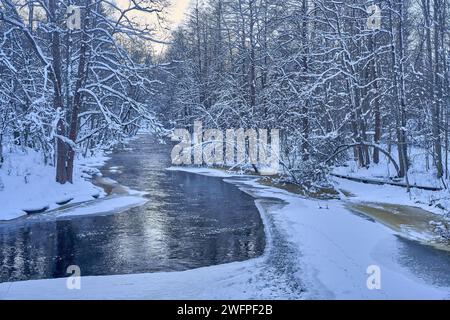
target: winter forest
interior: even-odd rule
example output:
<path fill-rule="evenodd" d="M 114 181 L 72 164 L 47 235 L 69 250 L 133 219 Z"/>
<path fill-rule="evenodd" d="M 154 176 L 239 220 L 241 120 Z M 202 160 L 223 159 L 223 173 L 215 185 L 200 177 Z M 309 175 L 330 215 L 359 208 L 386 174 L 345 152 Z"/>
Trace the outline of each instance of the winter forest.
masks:
<path fill-rule="evenodd" d="M 66 20 L 66 6 L 76 2 L 64 1 L 6 1 L 1 4 L 2 53 L 1 68 L 1 102 L 2 106 L 0 144 L 7 142 L 26 146 L 40 152 L 45 161 L 56 166 L 56 181 L 62 184 L 72 182 L 73 164 L 76 151 L 86 154 L 92 149 L 110 143 L 116 139 L 135 134 L 140 125 L 158 126 L 150 104 L 150 97 L 155 91 L 156 78 L 152 75 L 154 67 L 149 55 L 144 52 L 144 42 L 152 40 L 152 33 L 128 20 L 125 12 L 136 10 L 158 14 L 164 9 L 163 2 L 137 3 L 125 10 L 121 10 L 110 1 L 78 1 L 85 9 L 83 16 L 83 30 L 73 31 L 63 27 Z"/>
<path fill-rule="evenodd" d="M 350 194 L 365 202 L 417 206 L 432 213 L 426 223 L 439 239 L 431 242 L 448 245 L 450 237 L 447 215 L 450 204 L 450 2 L 446 0 L 190 0 L 181 23 L 170 26 L 172 0 L 0 0 L 0 198 L 4 203 L 5 212 L 0 212 L 0 221 L 18 217 L 19 206 L 21 192 L 46 197 L 53 193 L 60 203 L 73 200 L 80 189 L 87 188 L 90 201 L 94 188 L 85 178 L 98 169 L 86 169 L 89 161 L 144 132 L 167 144 L 174 129 L 183 127 L 193 133 L 195 121 L 202 121 L 204 129 L 280 129 L 280 169 L 277 175 L 264 179 L 263 185 L 298 192 L 312 211 L 332 207 L 334 201 Z M 68 10 L 72 5 L 81 8 L 81 28 L 67 28 Z M 418 289 L 419 297 L 439 297 L 435 286 L 430 291 Z M 249 174 L 258 173 L 258 168 L 243 164 L 236 169 Z M 1 280 L 27 280 L 4 272 Z M 41 204 L 30 200 L 28 208 L 39 209 Z M 445 256 L 441 265 L 450 265 L 450 257 Z M 413 224 L 424 219 L 407 216 Z M 393 297 L 403 297 L 404 292 L 393 292 Z M 100 191 L 95 198 L 111 196 Z M 375 220 L 382 216 L 369 210 Z M 450 284 L 446 282 L 444 292 L 448 295 Z M 43 204 L 45 210 L 57 208 Z M 228 168 L 214 167 L 222 172 Z M 113 175 L 123 169 L 113 169 Z"/>
<path fill-rule="evenodd" d="M 133 6 L 122 10 L 109 1 L 82 1 L 78 4 L 85 7 L 82 31 L 73 31 L 63 28 L 67 6 L 77 1 L 8 1 L 2 1 L 1 92 L 1 143 L 23 145 L 40 152 L 48 163 L 55 165 L 57 182 L 63 183 L 72 181 L 73 161 L 76 151 L 85 155 L 93 148 L 136 133 L 141 126 L 148 126 L 157 129 L 164 123 L 170 126 L 192 126 L 194 120 L 201 120 L 208 126 L 220 128 L 282 128 L 282 162 L 286 174 L 297 182 L 324 180 L 328 168 L 326 161 L 337 147 L 356 144 L 352 153 L 339 154 L 338 161 L 354 157 L 363 168 L 380 162 L 380 150 L 369 146 L 376 145 L 398 158 L 398 177 L 405 177 L 412 163 L 411 150 L 419 147 L 425 156 L 424 168 L 444 185 L 449 177 L 448 161 L 449 93 L 449 3 L 443 0 L 380 1 L 381 29 L 367 30 L 368 13 L 366 9 L 371 2 L 361 1 L 209 1 L 194 3 L 184 25 L 173 31 L 173 39 L 163 56 L 152 56 L 151 43 L 160 41 L 149 28 L 127 18 L 127 12 L 142 11 L 164 18 L 165 1 L 133 1 Z"/>
<path fill-rule="evenodd" d="M 282 159 L 285 168 L 297 182 L 322 179 L 328 168 L 325 162 L 338 146 L 365 143 L 353 149 L 353 153 L 341 154 L 338 161 L 353 156 L 363 168 L 380 162 L 380 151 L 366 145 L 379 145 L 398 159 L 399 177 L 405 177 L 412 162 L 411 149 L 420 148 L 425 154 L 424 168 L 437 179 L 448 180 L 448 138 L 449 72 L 449 5 L 447 1 L 379 1 L 382 25 L 379 31 L 366 30 L 368 15 L 366 8 L 370 1 L 211 1 L 208 6 L 195 6 L 185 26 L 175 31 L 173 43 L 168 49 L 166 60 L 172 68 L 169 78 L 164 77 L 163 105 L 169 108 L 169 119 L 188 125 L 195 119 L 201 119 L 213 127 L 282 128 Z"/>

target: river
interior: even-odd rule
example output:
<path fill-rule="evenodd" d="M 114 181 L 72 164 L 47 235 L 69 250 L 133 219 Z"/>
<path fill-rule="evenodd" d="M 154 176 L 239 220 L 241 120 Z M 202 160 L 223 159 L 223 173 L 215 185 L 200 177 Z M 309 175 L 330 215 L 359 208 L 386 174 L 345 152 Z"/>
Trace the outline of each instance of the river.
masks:
<path fill-rule="evenodd" d="M 142 273 L 162 271 L 178 271 L 248 259 L 259 256 L 263 253 L 265 246 L 264 228 L 253 198 L 242 192 L 235 186 L 217 178 L 165 170 L 170 164 L 171 144 L 161 144 L 155 139 L 148 136 L 140 136 L 135 140 L 114 150 L 110 159 L 101 170 L 105 176 L 133 189 L 146 192 L 149 200 L 145 205 L 127 210 L 118 214 L 93 215 L 76 217 L 61 217 L 45 214 L 0 223 L 0 282 L 65 277 L 68 265 L 78 265 L 85 275 L 101 275 Z"/>

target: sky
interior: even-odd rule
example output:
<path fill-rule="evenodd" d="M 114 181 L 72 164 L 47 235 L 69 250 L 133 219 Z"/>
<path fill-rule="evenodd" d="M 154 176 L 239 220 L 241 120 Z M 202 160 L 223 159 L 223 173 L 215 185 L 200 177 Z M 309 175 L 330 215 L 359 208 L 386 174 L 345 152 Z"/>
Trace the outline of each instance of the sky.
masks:
<path fill-rule="evenodd" d="M 172 4 L 171 13 L 171 18 L 174 24 L 176 25 L 182 22 L 185 14 L 188 8 L 190 0 L 171 0 Z"/>
<path fill-rule="evenodd" d="M 172 30 L 182 23 L 186 13 L 189 7 L 189 2 L 193 0 L 168 0 L 170 4 L 168 11 L 167 22 L 166 27 Z M 154 15 L 146 13 L 139 13 L 138 17 L 147 23 L 155 23 L 156 21 Z M 156 35 L 160 41 L 161 40 L 167 41 L 168 40 L 169 33 L 161 29 L 157 33 Z M 162 53 L 166 46 L 163 44 L 159 44 L 155 43 L 154 46 L 156 53 Z M 125 8 L 128 6 L 129 0 L 117 0 L 117 3 L 121 6 Z"/>

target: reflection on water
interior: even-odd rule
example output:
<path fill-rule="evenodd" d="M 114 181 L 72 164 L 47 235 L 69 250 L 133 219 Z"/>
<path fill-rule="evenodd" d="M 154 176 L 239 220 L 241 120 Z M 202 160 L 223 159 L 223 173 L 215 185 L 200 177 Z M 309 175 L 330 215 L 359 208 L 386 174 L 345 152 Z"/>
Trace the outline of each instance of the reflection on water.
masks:
<path fill-rule="evenodd" d="M 418 243 L 418 242 L 398 237 L 399 244 L 396 260 L 399 264 L 407 269 L 419 278 L 423 279 L 427 283 L 431 283 L 436 286 L 445 287 L 450 287 L 450 251 L 437 250 L 429 246 Z"/>
<path fill-rule="evenodd" d="M 131 149 L 117 149 L 102 171 L 105 175 L 131 188 L 147 192 L 150 201 L 142 207 L 131 209 L 120 214 L 53 219 L 25 219 L 0 223 L 0 282 L 44 278 L 65 277 L 68 265 L 80 265 L 82 275 L 120 274 L 165 271 L 176 271 L 235 261 L 240 261 L 261 255 L 265 246 L 263 226 L 252 197 L 240 191 L 235 186 L 225 183 L 220 179 L 181 172 L 165 171 L 170 164 L 170 145 L 162 145 L 147 136 L 142 136 L 130 144 Z"/>

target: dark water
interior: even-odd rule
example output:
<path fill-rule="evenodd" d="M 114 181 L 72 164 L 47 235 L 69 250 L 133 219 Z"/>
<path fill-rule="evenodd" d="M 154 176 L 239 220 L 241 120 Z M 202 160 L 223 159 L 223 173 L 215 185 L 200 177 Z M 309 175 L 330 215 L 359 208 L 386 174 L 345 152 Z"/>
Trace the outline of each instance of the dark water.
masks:
<path fill-rule="evenodd" d="M 150 201 L 145 205 L 119 214 L 49 219 L 46 215 L 0 223 L 0 282 L 32 279 L 65 277 L 68 265 L 80 265 L 82 275 L 102 275 L 184 270 L 199 267 L 244 260 L 261 255 L 265 246 L 263 225 L 253 199 L 233 185 L 225 183 L 220 179 L 187 173 L 166 171 L 165 167 L 170 166 L 170 145 L 161 145 L 148 136 L 142 136 L 127 147 L 116 150 L 111 159 L 102 170 L 104 175 L 134 189 L 148 192 Z"/>

